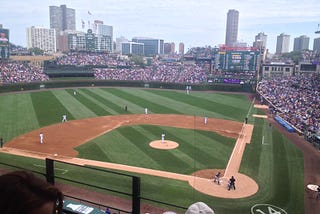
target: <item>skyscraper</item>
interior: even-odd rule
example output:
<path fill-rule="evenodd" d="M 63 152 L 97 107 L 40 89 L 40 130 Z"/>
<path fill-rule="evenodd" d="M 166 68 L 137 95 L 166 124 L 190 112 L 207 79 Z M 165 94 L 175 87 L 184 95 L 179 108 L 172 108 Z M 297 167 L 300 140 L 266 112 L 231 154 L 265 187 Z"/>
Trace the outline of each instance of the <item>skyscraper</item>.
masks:
<path fill-rule="evenodd" d="M 313 51 L 317 50 L 318 51 L 320 52 L 320 36 L 319 38 L 315 38 L 314 40 L 313 47 Z"/>
<path fill-rule="evenodd" d="M 32 27 L 27 28 L 26 32 L 27 34 L 27 48 L 38 48 L 46 52 L 56 52 L 56 34 L 55 29 L 51 29 L 40 27 L 36 27 L 32 26 Z"/>
<path fill-rule="evenodd" d="M 288 53 L 289 51 L 290 37 L 291 36 L 283 33 L 282 33 L 278 36 L 277 36 L 276 53 L 277 54 Z"/>
<path fill-rule="evenodd" d="M 184 54 L 184 43 L 180 42 L 179 45 L 179 54 Z"/>
<path fill-rule="evenodd" d="M 49 6 L 50 24 L 50 28 L 56 29 L 57 35 L 62 31 L 67 30 L 74 30 L 76 29 L 75 14 L 75 10 L 70 8 L 67 8 L 66 5 L 60 5 L 60 7 L 56 6 Z"/>
<path fill-rule="evenodd" d="M 293 51 L 298 51 L 305 50 L 309 49 L 309 42 L 310 38 L 304 35 L 301 36 L 294 39 L 294 46 Z"/>
<path fill-rule="evenodd" d="M 262 32 L 258 33 L 255 37 L 255 41 L 253 43 L 253 47 L 259 48 L 260 49 L 264 49 L 266 48 L 267 40 L 267 35 Z"/>
<path fill-rule="evenodd" d="M 108 42 L 106 43 L 107 45 L 106 49 L 110 52 L 113 52 L 113 27 L 108 25 L 103 24 L 103 21 L 95 20 L 94 23 L 95 32 L 97 36 L 98 48 L 99 51 L 100 49 L 99 47 L 102 40 L 107 40 Z M 101 48 L 104 49 L 104 48 L 105 47 Z"/>
<path fill-rule="evenodd" d="M 172 43 L 164 43 L 164 54 L 174 54 L 175 52 L 175 43 L 171 42 Z"/>
<path fill-rule="evenodd" d="M 237 10 L 232 9 L 228 11 L 227 16 L 226 32 L 225 45 L 228 46 L 235 46 L 237 42 L 238 31 L 239 13 Z"/>
<path fill-rule="evenodd" d="M 4 29 L 2 25 L 0 23 L 0 60 L 7 59 L 10 57 L 10 50 L 9 33 L 9 29 Z"/>
<path fill-rule="evenodd" d="M 161 55 L 164 54 L 164 40 L 160 39 L 149 38 L 145 37 L 134 37 L 132 40 L 132 42 L 139 43 L 143 43 L 144 45 L 144 55 L 147 56 Z"/>

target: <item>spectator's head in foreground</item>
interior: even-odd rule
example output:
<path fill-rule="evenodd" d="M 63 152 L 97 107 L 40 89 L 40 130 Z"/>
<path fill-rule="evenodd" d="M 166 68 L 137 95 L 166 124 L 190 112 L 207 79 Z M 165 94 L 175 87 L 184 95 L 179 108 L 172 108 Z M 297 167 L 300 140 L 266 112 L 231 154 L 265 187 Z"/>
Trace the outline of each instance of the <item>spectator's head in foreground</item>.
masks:
<path fill-rule="evenodd" d="M 0 176 L 0 209 L 2 214 L 62 214 L 63 199 L 63 195 L 61 191 L 54 186 L 28 172 L 22 171 L 16 171 Z"/>

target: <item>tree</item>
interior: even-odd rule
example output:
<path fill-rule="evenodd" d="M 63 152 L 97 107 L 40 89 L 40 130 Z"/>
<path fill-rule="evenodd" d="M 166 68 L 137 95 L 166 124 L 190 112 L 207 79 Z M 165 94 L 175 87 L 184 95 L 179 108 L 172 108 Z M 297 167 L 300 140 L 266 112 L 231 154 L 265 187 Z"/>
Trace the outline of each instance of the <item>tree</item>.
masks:
<path fill-rule="evenodd" d="M 145 67 L 144 59 L 143 56 L 137 55 L 132 55 L 131 60 L 135 64 L 141 67 Z"/>
<path fill-rule="evenodd" d="M 30 51 L 32 55 L 43 55 L 44 51 L 41 49 L 37 47 L 33 48 L 30 48 L 29 51 Z"/>

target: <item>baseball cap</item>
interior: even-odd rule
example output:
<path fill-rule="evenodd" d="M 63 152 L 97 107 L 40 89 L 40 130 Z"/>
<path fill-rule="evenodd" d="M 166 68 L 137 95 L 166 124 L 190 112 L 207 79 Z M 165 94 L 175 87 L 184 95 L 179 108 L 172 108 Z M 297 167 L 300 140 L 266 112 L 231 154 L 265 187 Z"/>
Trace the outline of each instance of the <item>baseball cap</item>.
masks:
<path fill-rule="evenodd" d="M 185 214 L 214 214 L 214 212 L 209 206 L 202 202 L 197 202 L 193 204 L 189 206 L 189 207 Z"/>

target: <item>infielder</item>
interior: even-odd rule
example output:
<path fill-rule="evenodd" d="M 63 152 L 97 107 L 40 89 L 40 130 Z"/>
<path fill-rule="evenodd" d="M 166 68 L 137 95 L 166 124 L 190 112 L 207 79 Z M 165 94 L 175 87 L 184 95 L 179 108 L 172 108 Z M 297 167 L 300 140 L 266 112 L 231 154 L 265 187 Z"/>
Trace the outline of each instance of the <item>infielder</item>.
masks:
<path fill-rule="evenodd" d="M 44 136 L 42 132 L 41 131 L 39 135 L 40 141 L 40 143 L 43 144 L 43 140 Z"/>
<path fill-rule="evenodd" d="M 65 122 L 67 122 L 67 115 L 65 113 L 62 117 L 62 123 Z"/>
<path fill-rule="evenodd" d="M 148 108 L 145 108 L 145 114 L 148 114 Z"/>
<path fill-rule="evenodd" d="M 206 115 L 204 118 L 204 124 L 206 125 L 208 122 L 208 117 Z"/>
<path fill-rule="evenodd" d="M 165 134 L 163 134 L 162 133 L 161 138 L 162 143 L 165 143 Z"/>

